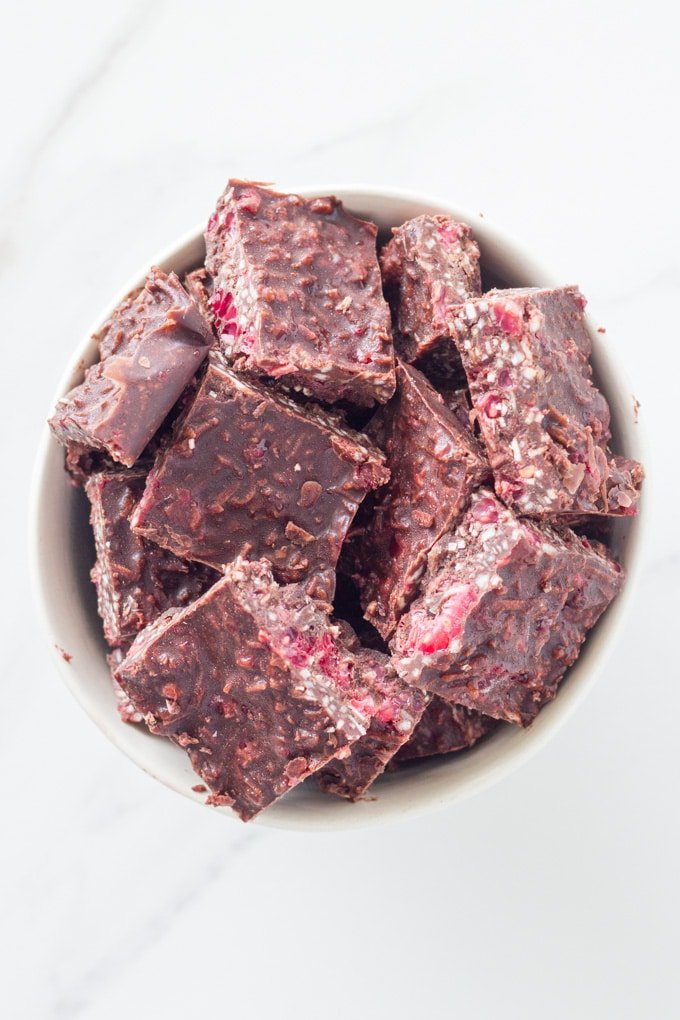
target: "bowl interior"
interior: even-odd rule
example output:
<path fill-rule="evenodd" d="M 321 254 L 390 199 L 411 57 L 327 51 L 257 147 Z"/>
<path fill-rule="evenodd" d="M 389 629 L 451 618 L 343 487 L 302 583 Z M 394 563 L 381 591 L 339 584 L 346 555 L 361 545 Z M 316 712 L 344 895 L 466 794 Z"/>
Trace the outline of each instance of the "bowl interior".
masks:
<path fill-rule="evenodd" d="M 57 666 L 75 697 L 102 731 L 139 766 L 171 788 L 199 802 L 206 796 L 191 790 L 199 781 L 183 752 L 168 741 L 120 721 L 110 681 L 104 644 L 89 572 L 94 559 L 94 545 L 88 524 L 88 507 L 85 495 L 72 487 L 63 467 L 63 451 L 45 430 L 37 461 L 30 523 L 33 572 L 38 599 Z M 379 822 L 462 798 L 490 784 L 537 750 L 562 724 L 593 683 L 624 616 L 639 556 L 642 516 L 616 522 L 611 546 L 629 574 L 625 589 L 591 633 L 578 660 L 564 680 L 556 700 L 546 706 L 528 730 L 505 726 L 473 749 L 462 754 L 426 760 L 380 778 L 364 801 L 354 804 L 320 794 L 310 782 L 294 790 L 259 816 L 258 824 L 282 828 L 315 829 L 345 828 Z M 306 196 L 336 193 L 353 213 L 375 220 L 382 231 L 422 213 L 446 212 L 470 224 L 481 249 L 485 286 L 553 286 L 559 281 L 483 218 L 447 203 L 404 193 L 330 187 L 298 190 Z M 631 393 L 591 322 L 595 379 L 610 402 L 615 451 L 642 460 L 641 441 Z M 201 229 L 149 263 L 182 274 L 202 262 L 205 253 Z M 55 400 L 80 380 L 84 369 L 98 357 L 89 333 L 76 353 L 55 395 Z M 126 292 L 142 284 L 148 266 L 124 288 L 91 329 L 94 333 Z M 228 808 L 214 809 L 236 818 Z"/>

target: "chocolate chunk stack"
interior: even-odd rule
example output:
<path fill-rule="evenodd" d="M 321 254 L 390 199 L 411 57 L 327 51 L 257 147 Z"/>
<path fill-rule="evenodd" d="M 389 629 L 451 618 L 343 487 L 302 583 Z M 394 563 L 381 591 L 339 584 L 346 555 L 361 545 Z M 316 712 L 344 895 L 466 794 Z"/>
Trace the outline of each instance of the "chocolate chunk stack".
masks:
<path fill-rule="evenodd" d="M 356 801 L 384 770 L 426 756 L 464 751 L 502 723 L 527 726 L 556 691 L 590 629 L 623 585 L 623 571 L 596 535 L 612 517 L 636 513 L 642 467 L 610 452 L 609 406 L 593 384 L 583 299 L 576 288 L 480 291 L 479 251 L 468 226 L 444 215 L 422 216 L 401 225 L 378 255 L 376 226 L 351 215 L 335 197 L 307 199 L 232 180 L 207 224 L 205 262 L 181 280 L 154 267 L 141 291 L 128 295 L 98 335 L 100 359 L 59 403 L 49 425 L 66 450 L 66 468 L 90 499 L 97 557 L 92 571 L 121 717 L 172 740 L 185 750 L 215 804 L 228 804 L 246 821 L 310 776 L 324 792 Z"/>

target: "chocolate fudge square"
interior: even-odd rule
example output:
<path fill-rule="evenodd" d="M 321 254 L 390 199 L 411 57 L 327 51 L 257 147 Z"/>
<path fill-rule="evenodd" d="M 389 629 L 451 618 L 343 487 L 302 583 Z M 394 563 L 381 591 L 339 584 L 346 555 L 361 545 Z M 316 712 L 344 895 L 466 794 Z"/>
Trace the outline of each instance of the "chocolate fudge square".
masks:
<path fill-rule="evenodd" d="M 105 452 L 115 461 L 132 467 L 153 437 L 205 358 L 213 340 L 210 327 L 173 272 L 168 276 L 155 267 L 150 273 L 143 291 L 135 297 L 128 296 L 99 337 L 101 360 L 86 371 L 83 382 L 58 401 L 50 426 L 57 439 L 68 448 L 76 447 Z"/>
<path fill-rule="evenodd" d="M 638 463 L 612 457 L 608 450 L 610 415 L 606 399 L 592 384 L 591 344 L 583 319 L 585 301 L 576 286 L 549 290 L 523 289 L 490 292 L 466 303 L 454 320 L 454 338 L 463 361 L 477 418 L 493 469 L 497 494 L 518 513 L 547 518 L 584 513 L 635 514 L 643 472 Z"/>
<path fill-rule="evenodd" d="M 395 756 L 394 763 L 461 751 L 469 748 L 498 726 L 498 721 L 466 707 L 449 703 L 434 695 L 408 741 L 402 746 Z"/>
<path fill-rule="evenodd" d="M 440 539 L 430 552 L 420 595 L 401 620 L 391 644 L 394 663 L 401 676 L 407 681 L 439 695 L 446 700 L 516 724 L 528 725 L 546 701 L 553 699 L 560 681 L 576 655 L 585 636 L 623 585 L 623 572 L 601 547 L 567 530 L 559 533 L 550 526 L 517 517 L 484 488 L 473 495 L 470 508 L 458 526 Z"/>
<path fill-rule="evenodd" d="M 335 197 L 308 199 L 279 193 L 249 182 L 230 181 L 206 227 L 206 267 L 213 278 L 211 309 L 224 352 L 237 368 L 276 378 L 281 384 L 330 403 L 343 399 L 364 406 L 387 402 L 395 389 L 394 360 L 389 309 L 383 297 L 376 248 L 376 226 L 350 215 Z"/>
<path fill-rule="evenodd" d="M 392 230 L 393 236 L 379 256 L 385 288 L 393 308 L 396 325 L 395 343 L 402 358 L 411 363 L 436 348 L 442 338 L 450 336 L 450 322 L 458 305 L 481 293 L 478 245 L 472 240 L 470 227 L 446 215 L 421 215 Z"/>
<path fill-rule="evenodd" d="M 138 636 L 115 677 L 153 732 L 167 736 L 186 749 L 193 766 L 211 792 L 211 803 L 231 805 L 246 821 L 331 760 L 347 755 L 356 741 L 365 735 L 377 707 L 366 686 L 368 662 L 363 652 L 359 663 L 354 641 L 346 641 L 341 631 L 297 585 L 278 586 L 266 561 L 250 562 L 238 559 L 227 567 L 223 578 L 190 607 L 167 612 Z"/>
<path fill-rule="evenodd" d="M 397 361 L 398 389 L 392 400 L 377 412 L 367 429 L 386 453 L 390 480 L 363 509 L 344 556 L 351 575 L 360 592 L 364 614 L 386 640 L 391 635 L 403 611 L 415 595 L 428 552 L 440 536 L 453 526 L 466 507 L 471 494 L 490 474 L 488 463 L 471 430 L 445 404 L 441 397 L 416 368 Z"/>
<path fill-rule="evenodd" d="M 354 801 L 360 799 L 383 772 L 391 760 L 413 735 L 430 700 L 430 695 L 404 683 L 397 674 L 388 655 L 362 647 L 356 635 L 348 624 L 338 620 L 338 626 L 347 646 L 355 652 L 355 676 L 364 689 L 359 698 L 359 704 L 367 706 L 371 718 L 367 732 L 353 744 L 348 756 L 335 759 L 316 773 L 317 784 L 323 792 Z"/>
<path fill-rule="evenodd" d="M 236 374 L 213 358 L 194 401 L 170 446 L 159 456 L 132 522 L 136 532 L 184 558 L 198 560 L 220 570 L 238 555 L 269 559 L 280 581 L 310 580 L 310 591 L 329 602 L 334 595 L 334 569 L 345 534 L 366 492 L 388 479 L 383 455 L 367 438 L 344 428 L 339 418 L 311 403 L 302 406 L 252 379 Z"/>
<path fill-rule="evenodd" d="M 217 578 L 216 572 L 201 564 L 186 561 L 135 534 L 130 528 L 130 519 L 145 488 L 146 472 L 136 470 L 114 472 L 103 471 L 92 475 L 86 482 L 85 489 L 91 505 L 90 519 L 94 534 L 97 559 L 91 575 L 97 591 L 99 613 L 103 621 L 105 638 L 111 647 L 122 646 L 169 607 L 187 605 L 205 591 Z"/>

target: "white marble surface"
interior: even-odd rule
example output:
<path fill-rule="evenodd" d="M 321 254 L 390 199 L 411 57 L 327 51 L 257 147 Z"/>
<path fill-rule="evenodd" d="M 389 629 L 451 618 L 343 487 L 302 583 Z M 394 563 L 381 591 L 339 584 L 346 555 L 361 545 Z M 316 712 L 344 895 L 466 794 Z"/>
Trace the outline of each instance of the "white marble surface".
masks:
<path fill-rule="evenodd" d="M 673 99 L 678 93 L 676 12 L 668 2 L 415 4 L 412 9 L 347 0 L 343 5 L 123 2 L 106 5 L 44 1 L 3 7 L 0 62 L 3 90 L 3 157 L 0 168 L 0 286 L 3 315 L 1 535 L 3 539 L 1 768 L 3 813 L 0 972 L 2 1015 L 15 1020 L 217 1015 L 289 1018 L 342 1016 L 591 1020 L 677 1017 L 678 813 L 680 679 L 676 649 L 680 559 L 678 531 L 678 301 L 680 212 Z M 377 831 L 312 836 L 244 827 L 170 793 L 136 769 L 100 736 L 57 679 L 35 621 L 26 570 L 24 531 L 32 454 L 61 367 L 100 306 L 148 256 L 207 215 L 228 174 L 284 181 L 392 184 L 441 194 L 495 219 L 590 296 L 631 378 L 653 446 L 653 528 L 630 625 L 593 696 L 549 747 L 505 783 L 447 812 Z"/>

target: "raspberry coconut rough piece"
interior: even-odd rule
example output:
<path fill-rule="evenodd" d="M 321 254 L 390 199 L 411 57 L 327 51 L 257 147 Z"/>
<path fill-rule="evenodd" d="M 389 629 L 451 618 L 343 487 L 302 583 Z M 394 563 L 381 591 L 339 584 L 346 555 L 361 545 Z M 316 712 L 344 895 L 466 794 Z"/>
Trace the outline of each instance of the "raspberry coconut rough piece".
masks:
<path fill-rule="evenodd" d="M 225 354 L 238 367 L 276 378 L 286 386 L 330 403 L 343 399 L 366 407 L 389 399 L 395 389 L 394 362 L 389 309 L 383 297 L 376 248 L 376 226 L 350 215 L 334 196 L 307 200 L 295 195 L 281 194 L 249 182 L 230 181 L 206 227 L 206 267 L 215 281 L 211 301 L 213 318 Z"/>
<path fill-rule="evenodd" d="M 159 456 L 132 522 L 137 533 L 185 558 L 198 560 L 219 569 L 239 555 L 270 560 L 279 579 L 292 582 L 308 579 L 311 593 L 329 602 L 333 597 L 336 563 L 345 534 L 366 491 L 388 480 L 383 454 L 365 437 L 343 427 L 339 418 L 311 403 L 302 406 L 254 380 L 237 375 L 213 359 L 196 397 L 172 444 Z"/>
<path fill-rule="evenodd" d="M 398 390 L 391 402 L 377 411 L 367 430 L 386 451 L 390 480 L 361 511 L 360 520 L 348 544 L 347 553 L 351 576 L 360 591 L 365 616 L 387 640 L 392 633 L 402 613 L 415 595 L 428 553 L 440 536 L 454 525 L 468 504 L 472 491 L 491 475 L 489 466 L 469 426 L 465 427 L 418 370 L 398 361 L 397 368 Z"/>
<path fill-rule="evenodd" d="M 396 668 L 403 678 L 449 701 L 516 724 L 528 725 L 546 701 L 552 700 L 567 667 L 573 662 L 586 635 L 624 583 L 622 570 L 603 548 L 567 530 L 560 534 L 549 526 L 519 519 L 486 489 L 472 496 L 470 509 L 457 527 L 441 538 L 430 553 L 421 593 L 400 622 L 391 645 Z"/>
<path fill-rule="evenodd" d="M 431 696 L 406 684 L 399 678 L 388 656 L 362 647 L 351 627 L 343 621 L 338 622 L 347 645 L 354 651 L 356 659 L 355 676 L 364 687 L 363 702 L 370 708 L 371 720 L 367 733 L 354 743 L 347 757 L 335 759 L 317 773 L 317 783 L 322 792 L 335 795 L 354 801 L 358 800 L 384 771 L 390 761 L 412 736 L 421 719 Z"/>
<path fill-rule="evenodd" d="M 173 272 L 168 276 L 155 267 L 149 274 L 144 290 L 136 297 L 127 297 L 99 338 L 102 360 L 87 370 L 83 382 L 58 401 L 50 426 L 57 439 L 66 447 L 104 451 L 114 460 L 129 467 L 135 463 L 205 358 L 212 341 L 211 329 Z"/>
<path fill-rule="evenodd" d="M 391 299 L 397 326 L 395 342 L 401 357 L 410 363 L 435 348 L 442 339 L 450 336 L 450 322 L 456 308 L 470 298 L 481 294 L 478 245 L 472 240 L 470 227 L 445 215 L 421 215 L 392 230 L 393 237 L 381 252 L 380 261 L 386 291 Z"/>
<path fill-rule="evenodd" d="M 364 683 L 368 662 L 298 585 L 278 587 L 267 563 L 238 560 L 227 567 L 224 577 L 189 608 L 167 612 L 137 637 L 115 677 L 153 732 L 168 736 L 186 750 L 197 773 L 211 790 L 211 803 L 231 805 L 246 821 L 330 761 L 348 755 L 353 745 L 367 733 L 372 717 L 380 708 Z"/>
<path fill-rule="evenodd" d="M 91 574 L 97 590 L 99 613 L 103 621 L 105 638 L 112 647 L 123 645 L 168 608 L 187 605 L 205 591 L 218 577 L 209 567 L 180 559 L 170 552 L 142 539 L 131 530 L 130 519 L 143 493 L 146 479 L 145 471 L 120 471 L 95 473 L 87 481 L 85 489 L 91 504 L 91 521 L 98 558 Z"/>
<path fill-rule="evenodd" d="M 498 721 L 466 707 L 458 705 L 452 705 L 435 695 L 423 714 L 412 735 L 395 756 L 395 763 L 436 755 L 461 751 L 469 748 L 498 726 Z"/>
<path fill-rule="evenodd" d="M 466 303 L 453 320 L 453 333 L 468 379 L 473 403 L 494 474 L 496 493 L 518 513 L 550 518 L 565 514 L 599 513 L 628 515 L 636 513 L 643 472 L 639 464 L 609 454 L 609 408 L 603 395 L 592 385 L 591 344 L 583 320 L 584 299 L 575 286 L 551 290 L 525 289 L 490 292 Z"/>

